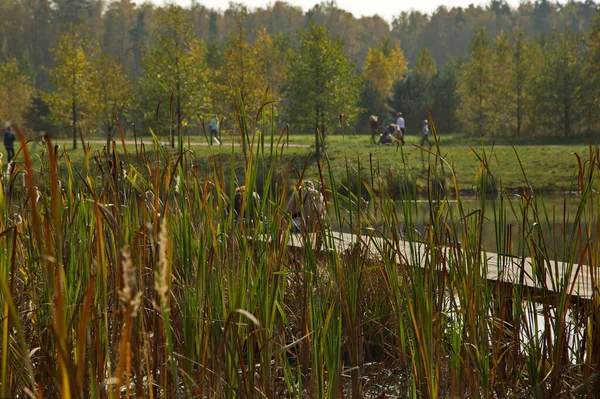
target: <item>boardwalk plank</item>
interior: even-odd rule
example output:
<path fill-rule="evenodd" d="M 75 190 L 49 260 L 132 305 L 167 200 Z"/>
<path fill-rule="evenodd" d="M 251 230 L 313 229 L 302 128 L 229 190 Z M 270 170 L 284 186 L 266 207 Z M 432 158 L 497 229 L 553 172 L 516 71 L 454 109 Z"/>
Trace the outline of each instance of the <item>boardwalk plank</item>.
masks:
<path fill-rule="evenodd" d="M 568 292 L 572 291 L 572 296 L 585 300 L 591 300 L 594 286 L 598 287 L 598 272 L 591 267 L 586 265 L 569 264 L 564 262 L 554 261 L 548 262 L 542 266 L 545 273 L 545 284 L 536 277 L 534 271 L 535 261 L 531 258 L 520 259 L 516 257 L 493 253 L 483 253 L 482 255 L 485 260 L 486 275 L 482 276 L 492 283 L 500 282 L 512 285 L 522 284 L 523 287 L 545 291 L 551 294 L 556 294 L 562 291 L 561 287 L 566 283 L 568 274 Z M 317 233 L 299 234 L 292 234 L 288 243 L 289 247 L 304 248 L 308 242 L 314 251 L 322 251 L 334 250 L 338 252 L 343 252 L 350 249 L 358 243 L 367 247 L 368 255 L 380 258 L 380 250 L 390 245 L 383 238 L 333 231 L 324 234 L 319 241 Z M 412 266 L 422 267 L 424 262 L 428 259 L 429 253 L 426 245 L 419 242 L 410 242 L 402 239 L 397 245 L 396 262 L 406 262 Z M 451 248 L 446 248 L 446 252 L 442 251 L 441 255 L 447 258 L 451 256 Z M 443 266 L 438 265 L 440 272 Z"/>

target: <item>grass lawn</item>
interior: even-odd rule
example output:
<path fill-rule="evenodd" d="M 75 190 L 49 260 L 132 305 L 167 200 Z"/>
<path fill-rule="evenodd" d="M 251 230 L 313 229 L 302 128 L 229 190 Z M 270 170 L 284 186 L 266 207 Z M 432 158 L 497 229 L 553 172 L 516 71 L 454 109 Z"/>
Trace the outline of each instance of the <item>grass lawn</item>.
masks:
<path fill-rule="evenodd" d="M 567 138 L 542 138 L 506 139 L 476 138 L 457 134 L 440 136 L 440 156 L 445 162 L 445 174 L 450 178 L 450 166 L 454 169 L 461 189 L 470 190 L 481 165 L 479 158 L 486 152 L 492 174 L 502 187 L 510 190 L 517 189 L 528 182 L 535 189 L 549 191 L 567 191 L 573 189 L 572 184 L 577 172 L 577 154 L 584 160 L 589 159 L 590 146 L 587 137 Z M 435 160 L 435 146 L 428 151 L 419 147 L 420 136 L 406 136 L 406 145 L 402 147 L 373 145 L 368 134 L 358 135 L 347 134 L 328 136 L 326 155 L 338 188 L 341 182 L 347 180 L 348 169 L 353 177 L 360 164 L 362 178 L 370 182 L 370 163 L 383 179 L 391 172 L 395 177 L 408 177 L 422 187 L 426 182 L 429 167 Z M 224 146 L 207 146 L 205 137 L 191 136 L 186 138 L 186 149 L 192 152 L 192 158 L 199 167 L 207 171 L 215 167 L 227 170 L 231 164 L 231 153 L 236 155 L 236 168 L 238 175 L 242 175 L 243 162 L 242 149 L 238 138 L 224 137 Z M 292 135 L 282 139 L 292 145 L 278 149 L 282 155 L 280 169 L 282 173 L 289 165 L 292 175 L 299 176 L 306 163 L 305 177 L 315 179 L 318 175 L 318 168 L 313 156 L 314 150 L 314 137 L 310 135 Z M 72 140 L 61 139 L 53 143 L 59 146 L 62 158 L 67 154 L 75 166 L 83 162 L 84 154 L 80 141 L 76 150 L 72 150 Z M 154 150 L 151 137 L 138 138 L 137 152 L 141 151 L 143 141 L 145 154 L 152 154 Z M 100 139 L 88 144 L 93 152 L 101 152 L 105 146 Z M 129 155 L 136 154 L 136 146 L 129 140 L 126 145 Z M 41 145 L 31 144 L 32 154 L 42 154 Z M 124 160 L 124 152 L 121 141 L 117 138 L 117 149 Z M 264 154 L 269 155 L 270 137 L 265 142 Z M 321 162 L 324 172 L 327 177 L 327 162 Z"/>

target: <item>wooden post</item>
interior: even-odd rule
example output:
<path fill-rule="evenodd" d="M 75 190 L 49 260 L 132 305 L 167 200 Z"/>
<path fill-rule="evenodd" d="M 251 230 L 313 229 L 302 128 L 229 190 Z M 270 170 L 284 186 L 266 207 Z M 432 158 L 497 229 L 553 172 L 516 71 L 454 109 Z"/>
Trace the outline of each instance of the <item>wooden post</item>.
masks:
<path fill-rule="evenodd" d="M 584 372 L 584 380 L 587 381 L 592 377 L 594 380 L 588 392 L 587 398 L 592 399 L 596 399 L 600 397 L 600 375 L 599 377 L 600 368 L 600 296 L 596 294 L 591 301 L 584 305 L 586 309 L 583 315 L 587 316 L 587 327 L 584 336 L 584 340 L 586 347 L 586 358 Z"/>
<path fill-rule="evenodd" d="M 501 359 L 496 366 L 495 381 L 494 388 L 499 397 L 507 397 L 510 386 L 514 381 L 514 362 L 517 360 L 515 356 L 514 345 L 518 343 L 518 336 L 519 332 L 514 328 L 512 285 L 499 281 L 494 283 L 494 317 L 497 321 L 497 328 L 494 329 L 493 338 L 493 359 Z M 503 356 L 502 351 L 509 351 Z"/>

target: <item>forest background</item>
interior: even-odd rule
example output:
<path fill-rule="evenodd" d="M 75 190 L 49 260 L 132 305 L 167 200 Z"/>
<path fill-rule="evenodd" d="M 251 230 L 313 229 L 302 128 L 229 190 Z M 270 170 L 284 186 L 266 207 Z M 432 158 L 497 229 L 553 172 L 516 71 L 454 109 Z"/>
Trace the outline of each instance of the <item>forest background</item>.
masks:
<path fill-rule="evenodd" d="M 397 110 L 404 113 L 409 134 L 417 134 L 430 106 L 438 133 L 460 132 L 478 136 L 567 136 L 596 134 L 600 126 L 600 11 L 595 1 L 556 3 L 546 1 L 524 2 L 517 8 L 496 0 L 483 7 L 447 8 L 441 5 L 431 16 L 417 11 L 403 12 L 393 18 L 391 25 L 379 16 L 356 18 L 332 2 L 319 3 L 307 12 L 279 0 L 266 8 L 250 9 L 233 2 L 223 13 L 194 2 L 187 8 L 171 5 L 137 4 L 128 0 L 106 2 L 99 0 L 0 0 L 0 14 L 5 16 L 0 25 L 0 119 L 14 121 L 33 137 L 42 130 L 56 136 L 71 136 L 76 147 L 80 131 L 86 137 L 105 137 L 114 133 L 118 122 L 126 134 L 134 122 L 142 135 L 150 129 L 173 140 L 177 134 L 201 134 L 211 116 L 225 117 L 223 129 L 233 131 L 242 103 L 248 120 L 259 125 L 261 119 L 273 117 L 280 127 L 289 124 L 291 134 L 314 132 L 317 126 L 324 135 L 342 130 L 366 134 L 369 115 L 379 115 L 381 126 L 394 121 Z"/>

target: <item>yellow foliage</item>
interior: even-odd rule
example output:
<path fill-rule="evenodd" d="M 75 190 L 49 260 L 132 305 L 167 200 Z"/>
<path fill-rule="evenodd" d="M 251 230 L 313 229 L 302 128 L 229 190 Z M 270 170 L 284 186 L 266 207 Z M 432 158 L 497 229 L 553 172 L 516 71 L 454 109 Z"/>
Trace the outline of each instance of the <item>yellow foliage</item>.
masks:
<path fill-rule="evenodd" d="M 365 79 L 371 81 L 376 89 L 382 97 L 387 97 L 391 90 L 394 79 L 392 62 L 391 58 L 386 57 L 380 48 L 370 48 L 368 52 L 365 63 L 364 72 Z"/>
<path fill-rule="evenodd" d="M 12 59 L 0 65 L 0 121 L 3 123 L 9 120 L 22 127 L 24 120 L 24 114 L 31 102 L 34 91 L 32 78 L 25 73 L 22 72 L 16 59 Z"/>
<path fill-rule="evenodd" d="M 393 79 L 395 81 L 403 79 L 408 69 L 408 63 L 405 57 L 399 39 L 395 43 L 395 47 L 392 49 L 391 54 L 392 67 Z"/>
<path fill-rule="evenodd" d="M 376 89 L 383 98 L 388 97 L 395 81 L 402 79 L 407 70 L 407 63 L 399 41 L 396 40 L 395 47 L 391 49 L 389 56 L 386 55 L 384 49 L 380 46 L 373 48 L 369 48 L 364 67 L 364 75 L 365 79 L 371 81 Z"/>

